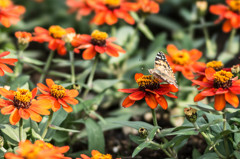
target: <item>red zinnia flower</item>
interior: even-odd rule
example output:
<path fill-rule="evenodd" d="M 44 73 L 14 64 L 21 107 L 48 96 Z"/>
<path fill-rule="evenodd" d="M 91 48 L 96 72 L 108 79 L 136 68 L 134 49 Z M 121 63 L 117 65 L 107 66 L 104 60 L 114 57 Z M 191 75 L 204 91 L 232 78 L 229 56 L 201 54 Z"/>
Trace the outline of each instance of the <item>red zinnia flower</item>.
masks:
<path fill-rule="evenodd" d="M 47 42 L 49 43 L 48 48 L 49 46 L 49 49 L 54 51 L 57 50 L 58 54 L 61 55 L 65 55 L 67 52 L 65 45 L 65 41 L 62 38 L 69 33 L 73 33 L 75 32 L 73 28 L 67 28 L 65 29 L 59 26 L 55 25 L 51 26 L 49 26 L 51 27 L 47 30 L 41 27 L 35 27 L 34 32 L 35 30 L 34 34 L 33 41 L 39 42 L 40 43 Z"/>
<path fill-rule="evenodd" d="M 226 2 L 228 5 L 228 6 L 220 4 L 210 6 L 210 12 L 214 14 L 219 15 L 219 19 L 214 22 L 217 23 L 223 20 L 224 19 L 226 19 L 222 27 L 222 29 L 224 32 L 228 32 L 232 30 L 232 28 L 236 28 L 234 29 L 240 28 L 240 0 L 226 0 Z"/>
<path fill-rule="evenodd" d="M 78 91 L 74 89 L 70 90 L 65 89 L 63 86 L 55 84 L 53 80 L 51 79 L 46 79 L 46 82 L 47 86 L 43 85 L 45 84 L 39 83 L 37 84 L 38 88 L 42 94 L 39 95 L 38 99 L 47 99 L 51 101 L 50 103 L 52 107 L 52 110 L 55 112 L 59 110 L 62 104 L 63 109 L 67 112 L 71 112 L 73 111 L 72 107 L 67 104 L 68 103 L 74 105 L 78 104 L 78 100 L 74 99 L 74 98 L 78 96 Z"/>
<path fill-rule="evenodd" d="M 2 59 L 2 57 L 6 56 L 11 53 L 7 51 L 4 52 L 0 53 L 0 76 L 4 76 L 4 71 L 11 73 L 13 72 L 11 68 L 9 68 L 6 64 L 14 66 L 14 63 L 18 61 L 18 59 L 10 58 L 9 58 Z"/>
<path fill-rule="evenodd" d="M 125 50 L 124 50 L 119 46 L 115 44 L 111 43 L 116 40 L 113 37 L 109 38 L 108 39 L 108 34 L 104 32 L 101 32 L 97 30 L 96 30 L 92 32 L 91 37 L 90 35 L 82 34 L 74 37 L 74 38 L 71 44 L 75 47 L 77 47 L 75 50 L 75 52 L 77 52 L 76 50 L 79 49 L 86 49 L 83 53 L 83 59 L 88 60 L 94 58 L 97 52 L 101 54 L 105 52 L 110 56 L 117 57 L 119 56 L 119 53 L 125 53 Z"/>
<path fill-rule="evenodd" d="M 23 89 L 19 89 L 19 87 L 17 91 L 9 91 L 3 88 L 0 88 L 0 94 L 4 97 L 8 99 L 9 100 L 1 99 L 0 99 L 1 113 L 5 115 L 7 114 L 11 114 L 10 117 L 10 123 L 13 125 L 17 124 L 21 118 L 25 119 L 29 119 L 29 117 L 33 120 L 39 122 L 43 119 L 42 118 L 39 114 L 44 115 L 48 115 L 51 113 L 47 110 L 52 107 L 51 106 L 49 102 L 49 100 L 35 100 L 34 97 L 36 96 L 37 92 L 37 88 L 34 89 L 30 92 L 29 90 Z"/>
<path fill-rule="evenodd" d="M 155 14 L 159 12 L 160 8 L 158 3 L 152 0 L 138 0 L 138 3 L 140 7 L 141 11 L 145 12 L 143 13 L 148 13 Z"/>
<path fill-rule="evenodd" d="M 170 93 L 173 92 L 177 92 L 178 90 L 174 85 L 168 84 L 160 84 L 160 81 L 152 76 L 153 75 L 144 75 L 140 73 L 136 73 L 135 75 L 135 79 L 137 83 L 139 86 L 139 88 L 121 89 L 118 90 L 118 91 L 126 93 L 131 93 L 123 102 L 122 104 L 124 108 L 132 106 L 135 102 L 144 98 L 146 102 L 151 109 L 155 109 L 156 108 L 158 104 L 164 109 L 167 109 L 168 105 L 167 101 L 166 100 L 163 95 L 164 95 L 168 96 L 172 98 L 176 98 L 178 97 Z"/>
<path fill-rule="evenodd" d="M 166 57 L 168 61 L 174 72 L 182 72 L 183 76 L 188 79 L 190 79 L 190 80 L 194 78 L 193 70 L 192 65 L 193 65 L 199 62 L 196 61 L 199 60 L 201 58 L 202 54 L 202 52 L 196 49 L 191 49 L 193 50 L 188 51 L 184 49 L 182 50 L 178 50 L 173 44 L 169 44 L 167 47 L 167 50 L 170 56 L 166 55 Z"/>
<path fill-rule="evenodd" d="M 7 152 L 4 157 L 7 159 L 72 159 L 69 157 L 65 157 L 63 153 L 65 153 L 69 150 L 69 146 L 57 147 L 56 147 L 49 143 L 45 143 L 44 141 L 40 140 L 35 141 L 35 143 L 33 144 L 28 140 L 24 141 L 21 141 L 17 150 L 16 149 L 16 154 L 15 154 L 11 152 Z"/>
<path fill-rule="evenodd" d="M 126 22 L 132 25 L 136 22 L 134 21 L 133 17 L 130 14 L 129 12 L 132 11 L 136 11 L 139 9 L 139 5 L 137 3 L 131 2 L 127 2 L 124 0 L 103 0 L 103 2 L 102 6 L 95 9 L 96 13 L 95 17 L 93 18 L 91 22 L 97 24 L 97 25 L 101 25 L 105 23 L 109 24 L 107 25 L 112 25 L 118 22 L 118 18 L 124 19 Z"/>
<path fill-rule="evenodd" d="M 208 68 L 205 70 L 205 74 L 207 81 L 204 81 L 192 80 L 192 82 L 199 86 L 203 89 L 202 92 L 195 96 L 194 101 L 196 102 L 201 100 L 208 96 L 215 96 L 215 101 L 214 105 L 215 109 L 219 111 L 223 109 L 226 105 L 226 101 L 236 108 L 239 104 L 239 100 L 236 94 L 240 94 L 240 80 L 236 80 L 236 78 L 233 78 L 233 73 L 222 70 L 220 71 L 216 71 L 212 68 Z"/>
<path fill-rule="evenodd" d="M 23 6 L 19 5 L 14 5 L 11 0 L 0 0 L 0 21 L 2 24 L 4 26 L 8 28 L 9 27 L 13 24 L 18 24 L 16 23 L 20 20 L 20 16 L 25 13 L 25 8 Z"/>

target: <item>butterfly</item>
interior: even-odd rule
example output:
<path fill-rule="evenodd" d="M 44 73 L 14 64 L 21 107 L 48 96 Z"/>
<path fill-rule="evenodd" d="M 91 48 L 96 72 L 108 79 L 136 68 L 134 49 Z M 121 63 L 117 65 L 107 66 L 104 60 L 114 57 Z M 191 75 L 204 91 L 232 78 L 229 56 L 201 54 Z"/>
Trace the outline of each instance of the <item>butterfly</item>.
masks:
<path fill-rule="evenodd" d="M 155 62 L 154 69 L 150 69 L 148 70 L 150 74 L 152 74 L 155 78 L 160 79 L 170 84 L 172 84 L 176 87 L 178 88 L 177 82 L 172 69 L 171 68 L 163 52 L 158 52 L 156 58 L 155 57 Z"/>

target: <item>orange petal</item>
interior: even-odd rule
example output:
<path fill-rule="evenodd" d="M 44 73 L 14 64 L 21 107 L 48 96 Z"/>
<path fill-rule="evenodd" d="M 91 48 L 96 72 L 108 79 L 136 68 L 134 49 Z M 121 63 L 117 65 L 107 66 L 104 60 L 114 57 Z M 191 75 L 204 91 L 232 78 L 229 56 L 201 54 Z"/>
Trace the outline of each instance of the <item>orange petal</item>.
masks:
<path fill-rule="evenodd" d="M 135 79 L 136 81 L 144 75 L 141 73 L 136 73 L 135 75 Z"/>
<path fill-rule="evenodd" d="M 168 108 L 168 104 L 165 98 L 164 97 L 164 96 L 159 95 L 161 96 L 157 95 L 155 97 L 159 105 L 165 110 Z"/>
<path fill-rule="evenodd" d="M 130 88 L 128 89 L 118 89 L 119 92 L 129 93 L 133 93 L 140 90 L 137 88 Z"/>
<path fill-rule="evenodd" d="M 5 52 L 0 53 L 0 57 L 3 57 L 9 55 L 11 53 L 9 51 L 5 51 Z"/>
<path fill-rule="evenodd" d="M 91 23 L 95 23 L 97 25 L 101 25 L 105 23 L 105 20 L 106 12 L 104 11 L 100 12 L 97 12 L 95 16 L 91 21 Z"/>
<path fill-rule="evenodd" d="M 36 89 L 38 88 L 34 88 L 31 92 L 32 92 L 32 99 L 34 99 L 36 95 L 38 90 Z"/>
<path fill-rule="evenodd" d="M 38 114 L 30 109 L 27 109 L 28 113 L 29 111 L 30 117 L 31 119 L 37 122 L 40 122 L 42 119 L 42 117 Z"/>
<path fill-rule="evenodd" d="M 226 105 L 226 101 L 224 95 L 225 94 L 220 94 L 222 95 L 216 95 L 215 98 L 214 108 L 218 111 L 222 111 L 220 110 L 224 109 L 225 105 Z"/>
<path fill-rule="evenodd" d="M 18 109 L 15 109 L 11 114 L 9 119 L 11 124 L 14 125 L 15 125 L 19 122 L 20 118 L 19 112 Z"/>
<path fill-rule="evenodd" d="M 135 101 L 130 99 L 129 97 L 130 96 L 126 97 L 122 104 L 123 107 L 126 108 L 132 106 L 135 102 Z"/>
<path fill-rule="evenodd" d="M 1 97 L 0 99 L 0 107 L 5 107 L 10 105 L 14 105 L 12 101 L 2 99 Z"/>
<path fill-rule="evenodd" d="M 51 79 L 46 79 L 46 83 L 49 88 L 53 87 L 51 86 L 55 84 L 53 80 Z"/>
<path fill-rule="evenodd" d="M 151 109 L 155 109 L 156 108 L 158 104 L 153 94 L 146 94 L 145 96 L 145 100 L 148 105 Z"/>
<path fill-rule="evenodd" d="M 168 45 L 167 46 L 167 51 L 170 56 L 172 56 L 177 52 L 179 51 L 175 45 L 171 44 L 170 44 Z"/>
<path fill-rule="evenodd" d="M 4 97 L 11 100 L 14 100 L 14 93 L 11 91 L 9 91 L 4 88 L 0 88 L 0 94 Z"/>
<path fill-rule="evenodd" d="M 54 105 L 52 108 L 52 109 L 55 113 L 57 111 L 61 108 L 61 104 L 57 101 L 59 100 L 55 100 Z"/>
<path fill-rule="evenodd" d="M 94 156 L 98 154 L 100 154 L 100 152 L 96 150 L 92 150 L 91 152 L 92 156 Z"/>
<path fill-rule="evenodd" d="M 94 50 L 94 46 L 92 46 L 90 47 L 83 52 L 82 56 L 84 60 L 89 60 L 95 57 L 96 53 L 95 48 Z"/>
<path fill-rule="evenodd" d="M 69 113 L 73 111 L 72 107 L 70 106 L 66 107 L 63 107 L 64 110 Z"/>
<path fill-rule="evenodd" d="M 48 87 L 41 83 L 39 83 L 37 84 L 38 88 L 41 92 L 44 91 L 44 93 L 50 92 Z"/>
<path fill-rule="evenodd" d="M 78 104 L 78 100 L 75 99 L 67 96 L 63 97 L 62 100 L 63 100 L 67 103 L 74 105 Z"/>
<path fill-rule="evenodd" d="M 77 90 L 73 89 L 72 89 L 66 92 L 66 94 L 67 96 L 72 97 L 73 97 L 73 98 L 78 96 L 79 94 L 79 92 Z"/>
<path fill-rule="evenodd" d="M 1 109 L 1 113 L 5 115 L 6 114 L 11 114 L 15 108 L 13 105 L 9 105 L 11 106 L 7 106 Z"/>
<path fill-rule="evenodd" d="M 202 96 L 200 92 L 199 94 L 197 94 L 194 98 L 194 102 L 197 102 L 204 99 L 206 96 Z"/>
<path fill-rule="evenodd" d="M 211 81 L 215 80 L 214 79 L 214 74 L 217 72 L 212 68 L 207 68 L 205 71 L 206 78 Z"/>
<path fill-rule="evenodd" d="M 135 92 L 129 95 L 129 98 L 132 100 L 136 100 L 134 101 L 138 100 L 141 100 L 143 97 L 144 99 L 144 97 L 146 93 L 143 91 L 139 91 Z"/>
<path fill-rule="evenodd" d="M 84 154 L 81 154 L 81 158 L 84 159 L 91 159 L 91 158 Z"/>
<path fill-rule="evenodd" d="M 73 111 L 72 108 L 68 108 L 72 106 L 69 106 L 66 102 L 61 99 L 58 99 L 58 102 L 62 105 L 64 110 L 68 112 L 72 112 Z"/>
<path fill-rule="evenodd" d="M 238 95 L 236 95 L 233 93 L 229 91 L 229 92 L 225 94 L 225 98 L 227 102 L 231 104 L 233 107 L 237 108 L 239 105 L 239 100 L 237 96 Z"/>
<path fill-rule="evenodd" d="M 105 16 L 105 20 L 108 25 L 112 25 L 116 23 L 117 23 L 118 19 L 115 14 L 114 15 L 112 11 L 108 11 L 106 15 Z"/>
<path fill-rule="evenodd" d="M 7 66 L 7 65 L 0 63 L 0 68 L 4 71 L 11 73 L 13 72 L 12 69 Z"/>
<path fill-rule="evenodd" d="M 209 9 L 210 12 L 214 14 L 219 15 L 223 14 L 224 12 L 228 10 L 227 6 L 220 4 L 216 5 L 211 5 Z"/>
<path fill-rule="evenodd" d="M 106 53 L 110 56 L 114 57 L 118 57 L 119 55 L 118 51 L 114 48 L 110 46 L 107 46 L 106 49 Z"/>
<path fill-rule="evenodd" d="M 202 52 L 196 49 L 193 49 L 190 51 L 189 52 L 192 62 L 195 61 L 199 60 L 202 56 Z"/>
<path fill-rule="evenodd" d="M 19 114 L 21 118 L 26 119 L 28 119 L 30 116 L 30 114 L 26 111 L 24 109 L 20 108 L 19 110 Z"/>
<path fill-rule="evenodd" d="M 37 107 L 41 107 L 43 109 L 50 109 L 53 105 L 54 101 L 49 99 L 38 99 L 40 100 L 36 100 L 32 102 L 32 106 Z"/>
<path fill-rule="evenodd" d="M 231 31 L 232 30 L 232 26 L 230 20 L 226 20 L 223 25 L 222 28 L 223 32 L 225 32 L 226 33 Z"/>

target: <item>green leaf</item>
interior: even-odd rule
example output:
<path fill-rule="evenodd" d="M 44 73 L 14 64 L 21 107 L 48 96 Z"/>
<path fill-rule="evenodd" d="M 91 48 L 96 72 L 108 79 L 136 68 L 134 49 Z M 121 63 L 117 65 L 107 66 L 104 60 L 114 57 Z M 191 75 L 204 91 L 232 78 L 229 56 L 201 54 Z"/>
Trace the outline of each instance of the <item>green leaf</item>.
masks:
<path fill-rule="evenodd" d="M 139 30 L 150 40 L 154 40 L 154 36 L 148 27 L 148 26 L 143 23 L 140 23 L 138 26 Z"/>
<path fill-rule="evenodd" d="M 141 151 L 145 148 L 150 145 L 150 142 L 144 141 L 146 142 L 144 142 L 134 149 L 132 156 L 133 157 L 134 157 Z"/>
<path fill-rule="evenodd" d="M 142 127 L 148 129 L 149 130 L 153 129 L 154 126 L 151 125 L 145 122 L 139 121 L 119 121 L 115 122 L 112 122 L 118 124 L 125 126 L 131 127 L 138 130 L 138 129 Z"/>
<path fill-rule="evenodd" d="M 216 153 L 207 153 L 203 155 L 198 158 L 199 159 L 218 159 L 219 158 Z"/>
<path fill-rule="evenodd" d="M 54 130 L 62 131 L 75 133 L 79 133 L 81 131 L 77 130 L 69 129 L 64 128 L 54 125 L 50 125 L 49 127 Z"/>
<path fill-rule="evenodd" d="M 100 126 L 93 120 L 93 119 L 89 118 L 85 121 L 86 131 L 87 129 L 88 141 L 88 149 L 91 150 L 97 150 L 101 152 L 102 153 L 104 153 L 105 149 L 105 142 L 103 133 Z"/>
<path fill-rule="evenodd" d="M 238 151 L 234 151 L 234 153 L 233 153 L 236 158 L 236 159 L 240 159 L 240 152 Z"/>
<path fill-rule="evenodd" d="M 58 131 L 58 132 L 54 134 L 53 139 L 55 141 L 59 143 L 62 143 L 68 140 L 69 136 L 68 132 L 62 131 Z"/>
<path fill-rule="evenodd" d="M 21 76 L 17 78 L 16 77 L 16 81 L 15 79 L 12 83 L 11 81 L 10 87 L 10 90 L 17 90 L 15 89 L 19 88 L 25 84 L 30 80 L 30 76 L 27 75 L 23 75 Z"/>
<path fill-rule="evenodd" d="M 153 140 L 154 137 L 156 133 L 159 129 L 161 127 L 157 126 L 154 126 L 153 130 L 152 128 L 148 136 L 149 140 Z"/>
<path fill-rule="evenodd" d="M 14 126 L 6 124 L 2 124 L 0 128 L 4 138 L 6 140 L 11 144 L 14 145 L 18 145 L 19 141 L 20 143 L 19 132 L 19 128 L 16 126 Z M 24 130 L 22 132 L 22 140 L 26 140 L 26 134 Z"/>
<path fill-rule="evenodd" d="M 111 87 L 112 87 L 119 82 L 120 82 L 120 80 L 114 79 L 105 79 L 103 80 L 95 80 L 93 83 L 93 90 L 99 93 L 100 92 L 101 92 Z"/>
<path fill-rule="evenodd" d="M 177 144 L 181 142 L 186 139 L 188 139 L 190 135 L 179 135 L 181 136 L 176 136 L 168 142 L 163 145 L 163 149 L 164 147 L 165 149 L 169 147 L 174 147 L 176 143 Z"/>
<path fill-rule="evenodd" d="M 198 150 L 194 148 L 192 154 L 192 159 L 198 159 L 201 155 L 201 154 Z"/>

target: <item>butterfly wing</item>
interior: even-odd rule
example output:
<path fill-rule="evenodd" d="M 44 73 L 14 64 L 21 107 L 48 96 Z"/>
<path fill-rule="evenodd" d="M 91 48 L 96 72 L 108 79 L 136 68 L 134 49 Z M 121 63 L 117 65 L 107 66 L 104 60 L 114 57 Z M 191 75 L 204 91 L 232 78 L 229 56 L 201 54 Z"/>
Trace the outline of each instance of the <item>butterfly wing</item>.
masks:
<path fill-rule="evenodd" d="M 178 87 L 176 79 L 172 70 L 163 52 L 159 52 L 156 57 L 155 60 L 155 62 L 154 69 L 150 69 L 149 71 L 154 77 L 162 80 L 170 84 L 172 84 L 176 86 L 177 87 Z"/>

